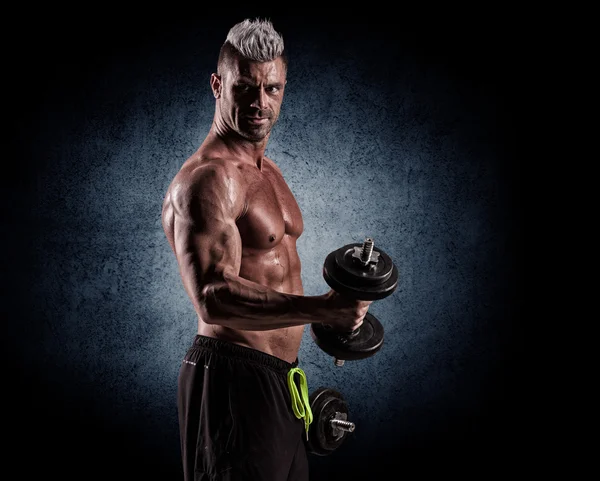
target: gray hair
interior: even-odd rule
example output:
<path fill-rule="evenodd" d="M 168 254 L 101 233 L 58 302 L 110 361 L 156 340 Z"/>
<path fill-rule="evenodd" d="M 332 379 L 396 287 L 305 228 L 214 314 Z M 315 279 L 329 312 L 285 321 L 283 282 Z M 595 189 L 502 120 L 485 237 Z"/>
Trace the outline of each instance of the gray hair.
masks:
<path fill-rule="evenodd" d="M 282 55 L 284 50 L 284 42 L 282 37 L 274 28 L 272 24 L 269 20 L 262 20 L 258 18 L 254 20 L 247 19 L 235 25 L 229 30 L 226 41 L 238 51 L 243 56 L 251 60 L 262 62 L 272 61 Z"/>

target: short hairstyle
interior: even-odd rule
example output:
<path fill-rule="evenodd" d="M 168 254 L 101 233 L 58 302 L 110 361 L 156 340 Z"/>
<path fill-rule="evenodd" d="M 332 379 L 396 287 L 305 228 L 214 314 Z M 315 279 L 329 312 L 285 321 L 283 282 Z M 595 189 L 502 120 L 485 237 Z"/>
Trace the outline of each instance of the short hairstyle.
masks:
<path fill-rule="evenodd" d="M 233 26 L 229 31 L 225 41 L 220 50 L 218 61 L 219 74 L 223 65 L 237 55 L 253 61 L 264 62 L 272 61 L 281 56 L 287 70 L 287 57 L 285 53 L 283 37 L 274 28 L 272 24 L 269 20 L 262 20 L 258 18 L 254 20 L 246 19 Z"/>

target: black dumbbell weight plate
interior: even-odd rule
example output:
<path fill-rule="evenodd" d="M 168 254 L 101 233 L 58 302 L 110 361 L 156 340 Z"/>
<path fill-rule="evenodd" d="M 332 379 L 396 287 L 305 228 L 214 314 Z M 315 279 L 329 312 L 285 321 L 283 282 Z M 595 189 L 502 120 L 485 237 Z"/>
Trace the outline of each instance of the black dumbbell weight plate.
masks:
<path fill-rule="evenodd" d="M 378 352 L 382 347 L 384 336 L 384 330 L 382 324 L 371 314 L 367 313 L 364 318 L 361 326 L 354 333 L 341 332 L 323 324 L 319 323 L 311 323 L 311 335 L 316 344 L 325 352 L 336 359 L 343 360 L 358 360 L 367 358 Z"/>
<path fill-rule="evenodd" d="M 342 444 L 346 437 L 346 433 L 341 435 L 335 433 L 330 421 L 335 418 L 336 413 L 340 413 L 348 415 L 348 407 L 340 393 L 330 388 L 319 388 L 309 396 L 310 404 L 313 415 L 313 421 L 310 426 L 306 446 L 309 453 L 321 456 L 325 456 L 330 454 Z"/>
<path fill-rule="evenodd" d="M 380 255 L 374 268 L 365 268 L 352 257 L 355 247 L 361 247 L 361 244 L 349 244 L 332 252 L 327 256 L 323 268 L 323 275 L 326 282 L 333 290 L 342 295 L 361 300 L 377 300 L 385 298 L 394 292 L 398 283 L 398 272 L 397 268 L 388 255 L 376 247 L 372 250 Z"/>

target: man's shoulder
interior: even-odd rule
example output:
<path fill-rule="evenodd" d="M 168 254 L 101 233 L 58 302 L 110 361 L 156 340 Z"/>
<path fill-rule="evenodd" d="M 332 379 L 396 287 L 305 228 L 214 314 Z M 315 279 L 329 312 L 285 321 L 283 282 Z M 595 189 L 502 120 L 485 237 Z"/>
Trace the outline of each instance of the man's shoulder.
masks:
<path fill-rule="evenodd" d="M 268 165 L 279 173 L 282 174 L 282 172 L 280 168 L 272 159 L 265 156 L 264 158 L 267 164 Z"/>
<path fill-rule="evenodd" d="M 245 191 L 243 179 L 237 168 L 225 159 L 217 157 L 207 157 L 193 156 L 186 160 L 170 184 L 167 195 L 170 201 L 181 210 L 186 206 L 196 205 L 205 201 L 212 206 L 215 198 L 228 198 L 234 206 L 243 201 L 243 196 Z"/>
<path fill-rule="evenodd" d="M 173 180 L 174 185 L 200 186 L 227 181 L 229 182 L 237 180 L 239 176 L 239 172 L 233 163 L 221 157 L 192 156 L 183 165 Z"/>

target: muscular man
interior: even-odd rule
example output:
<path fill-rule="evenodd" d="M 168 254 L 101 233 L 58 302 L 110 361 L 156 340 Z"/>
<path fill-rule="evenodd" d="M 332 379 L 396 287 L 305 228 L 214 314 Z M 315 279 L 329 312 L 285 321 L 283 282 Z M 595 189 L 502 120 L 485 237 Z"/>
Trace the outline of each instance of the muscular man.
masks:
<path fill-rule="evenodd" d="M 315 296 L 304 296 L 296 243 L 304 228 L 300 210 L 278 166 L 264 155 L 271 130 L 278 119 L 286 83 L 287 63 L 283 41 L 270 22 L 256 19 L 243 21 L 231 28 L 220 52 L 216 73 L 211 74 L 210 85 L 216 101 L 214 119 L 206 138 L 199 148 L 183 165 L 168 188 L 163 205 L 163 227 L 178 263 L 183 284 L 198 316 L 198 330 L 181 366 L 178 384 L 178 404 L 184 477 L 185 481 L 220 480 L 284 481 L 308 479 L 308 465 L 304 445 L 306 424 L 291 407 L 294 401 L 287 374 L 298 371 L 298 354 L 305 324 L 319 322 L 347 332 L 360 326 L 371 302 L 348 300 L 331 291 Z"/>

